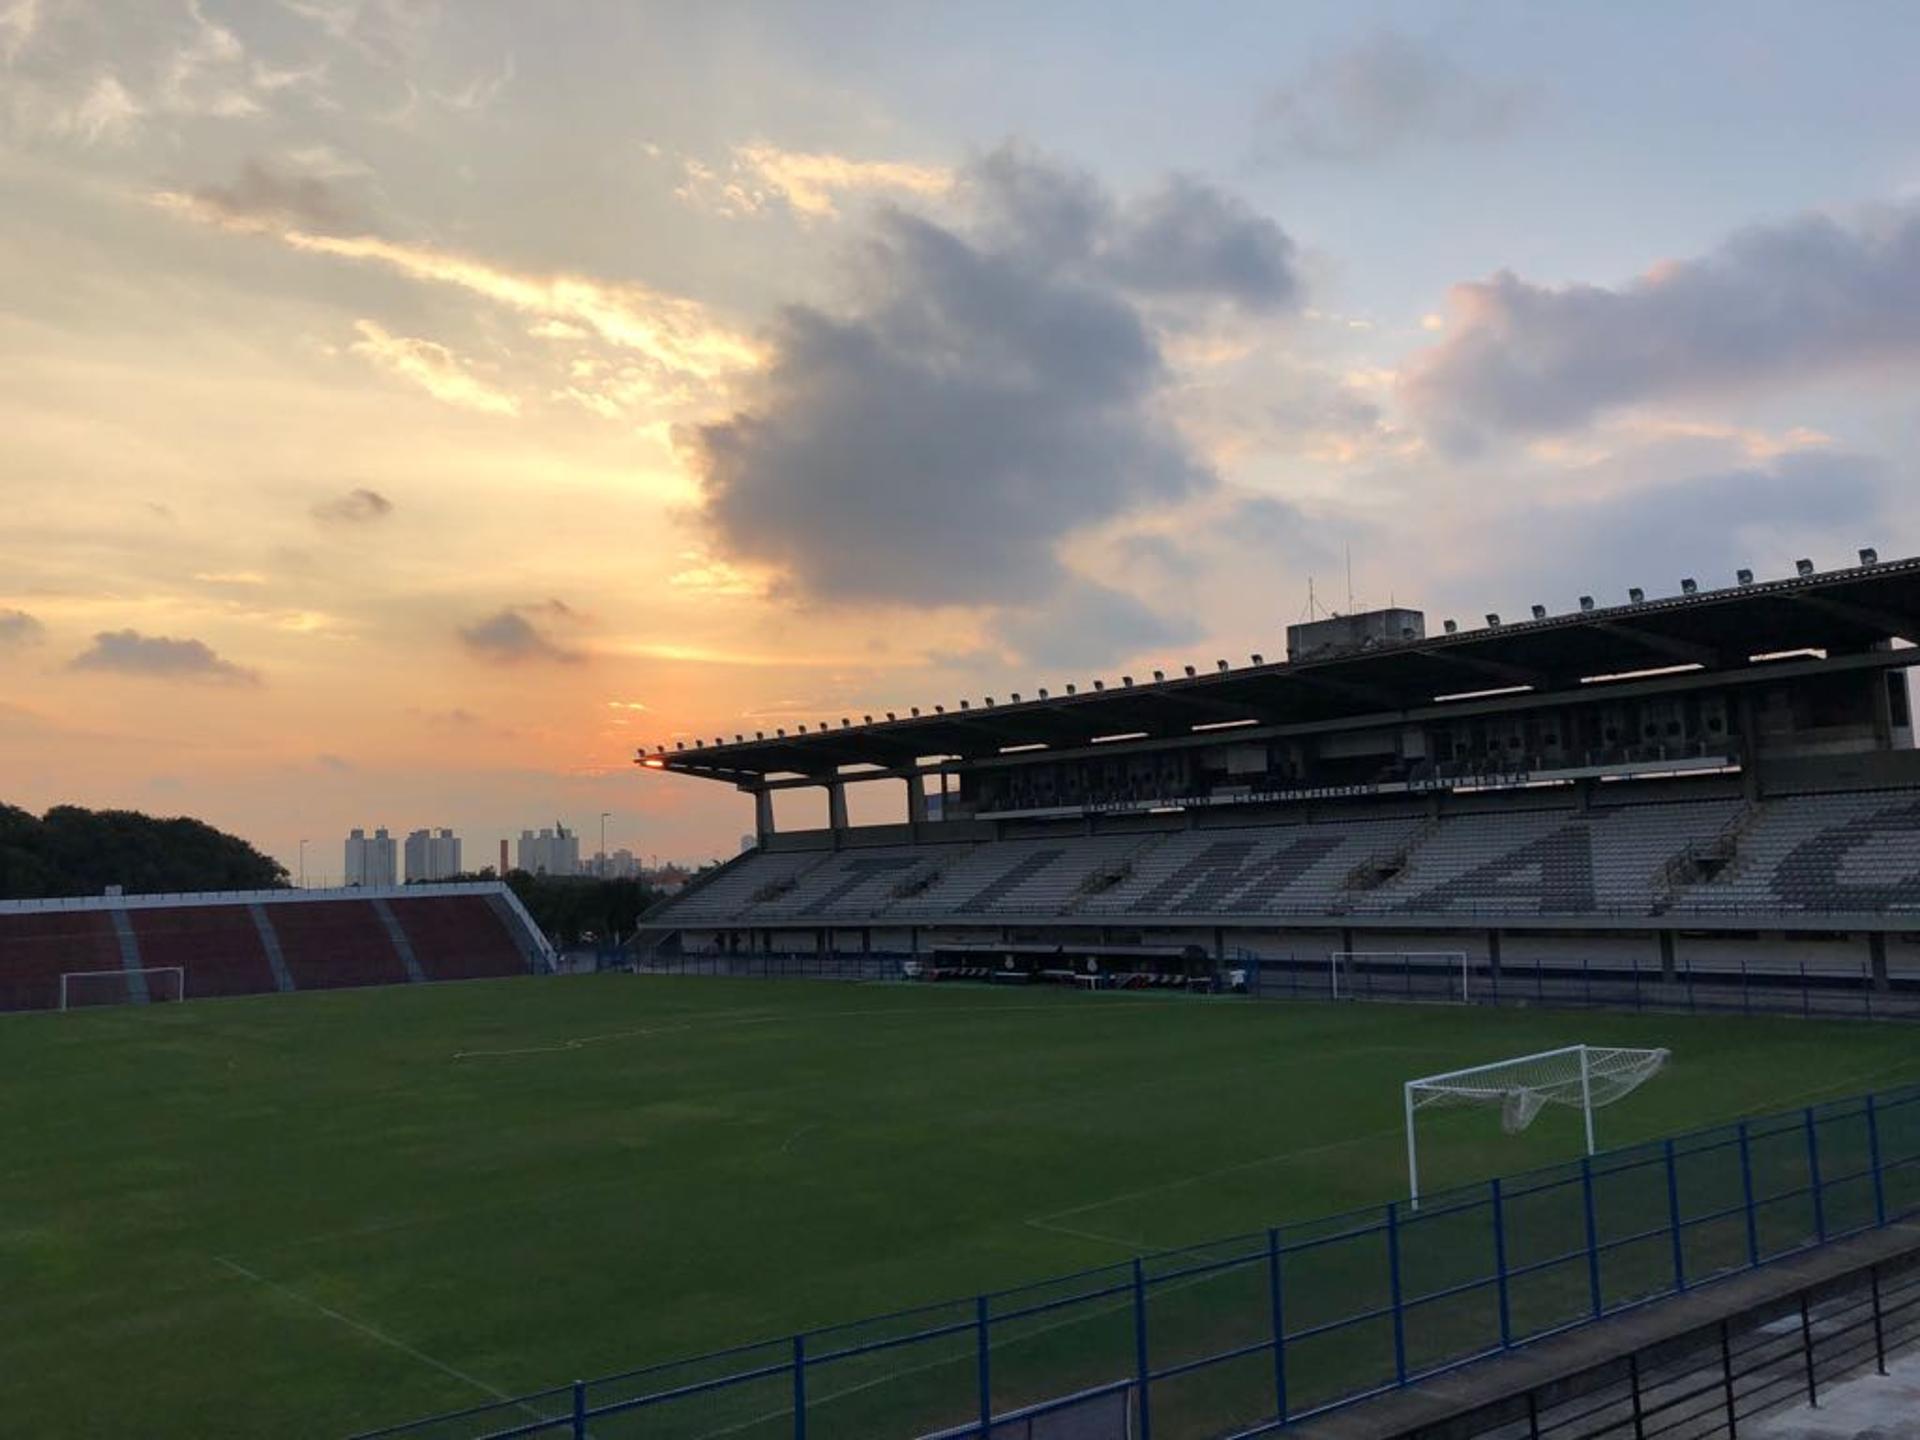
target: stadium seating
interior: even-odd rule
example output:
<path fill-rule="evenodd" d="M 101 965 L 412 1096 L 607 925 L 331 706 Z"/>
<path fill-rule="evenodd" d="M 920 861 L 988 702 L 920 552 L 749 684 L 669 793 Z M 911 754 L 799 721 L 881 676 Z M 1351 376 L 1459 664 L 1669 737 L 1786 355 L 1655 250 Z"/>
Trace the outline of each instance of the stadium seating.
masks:
<path fill-rule="evenodd" d="M 1674 912 L 1701 914 L 1763 914 L 1767 912 L 1862 914 L 1920 909 L 1920 791 L 1892 790 L 1793 796 L 1766 802 L 1741 834 L 1731 860 L 1718 875 L 1675 896 Z"/>
<path fill-rule="evenodd" d="M 0 1010 L 55 1008 L 60 1004 L 60 978 L 63 973 L 119 969 L 124 962 L 110 916 L 98 911 L 45 910 L 0 914 Z"/>
<path fill-rule="evenodd" d="M 1776 797 L 1753 806 L 1731 795 L 1574 806 L 1566 797 L 1515 800 L 1430 818 L 1412 810 L 1323 812 L 1312 821 L 1096 835 L 1077 833 L 984 842 L 780 852 L 742 857 L 717 881 L 653 917 L 656 923 L 802 927 L 815 920 L 933 922 L 948 918 L 1043 916 L 1138 921 L 1155 917 L 1264 914 L 1293 917 L 1589 916 L 1678 914 L 1791 913 L 1867 914 L 1920 909 L 1920 790 Z"/>
<path fill-rule="evenodd" d="M 186 997 L 190 999 L 264 992 L 277 988 L 276 979 L 250 907 L 242 905 L 198 905 L 173 908 L 136 908 L 127 912 L 144 966 L 179 966 L 184 972 Z"/>
<path fill-rule="evenodd" d="M 60 976 L 70 972 L 177 968 L 183 972 L 185 999 L 304 989 L 406 983 L 411 963 L 423 981 L 497 977 L 524 974 L 548 947 L 502 885 L 495 884 L 336 892 L 269 891 L 179 896 L 0 902 L 0 1011 L 53 1008 L 60 1004 Z"/>
<path fill-rule="evenodd" d="M 405 983 L 408 977 L 400 954 L 371 904 L 357 899 L 305 903 L 278 907 L 272 915 L 272 923 L 296 990 Z"/>
<path fill-rule="evenodd" d="M 526 961 L 502 920 L 482 897 L 455 896 L 426 899 L 397 898 L 385 902 L 406 934 L 427 980 L 438 980 L 497 977 L 525 973 Z"/>

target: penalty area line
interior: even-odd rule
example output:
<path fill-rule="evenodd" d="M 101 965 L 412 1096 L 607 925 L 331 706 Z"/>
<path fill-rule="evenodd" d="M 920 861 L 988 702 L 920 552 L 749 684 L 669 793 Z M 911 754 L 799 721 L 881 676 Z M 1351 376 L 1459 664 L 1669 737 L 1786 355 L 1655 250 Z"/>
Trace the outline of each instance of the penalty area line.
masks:
<path fill-rule="evenodd" d="M 216 1263 L 238 1276 L 315 1311 L 356 1332 L 500 1401 L 510 1403 L 542 1419 L 550 1418 L 493 1385 L 419 1350 L 365 1322 L 359 1320 L 278 1282 L 270 1279 L 226 1256 L 217 1255 L 212 1257 Z"/>

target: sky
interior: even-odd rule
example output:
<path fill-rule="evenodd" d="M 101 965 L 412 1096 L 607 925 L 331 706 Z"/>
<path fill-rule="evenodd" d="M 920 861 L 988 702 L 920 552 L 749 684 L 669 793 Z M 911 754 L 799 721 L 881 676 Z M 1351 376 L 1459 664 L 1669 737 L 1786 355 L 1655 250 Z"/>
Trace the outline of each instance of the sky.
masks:
<path fill-rule="evenodd" d="M 1402 604 L 1464 619 L 1761 574 L 1920 551 L 1914 454 L 1920 423 L 1920 9 L 1907 5 L 662 4 L 395 0 L 0 0 L 0 800 L 195 814 L 326 880 L 350 826 L 453 826 L 476 865 L 519 829 L 566 822 L 587 841 L 687 861 L 731 854 L 753 819 L 749 798 L 709 782 L 637 771 L 635 749 L 1282 650 L 1309 601 Z M 854 819 L 898 819 L 902 786 L 854 786 Z M 823 798 L 783 794 L 781 824 L 819 824 Z"/>

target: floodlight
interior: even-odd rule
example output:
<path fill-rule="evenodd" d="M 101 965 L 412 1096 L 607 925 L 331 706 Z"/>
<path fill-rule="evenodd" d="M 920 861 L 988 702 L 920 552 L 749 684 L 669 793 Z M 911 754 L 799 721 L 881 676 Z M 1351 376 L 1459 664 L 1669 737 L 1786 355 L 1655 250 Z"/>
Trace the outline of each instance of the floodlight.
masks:
<path fill-rule="evenodd" d="M 1012 692 L 1010 697 L 1011 703 L 1017 704 L 1021 702 L 1021 696 L 1019 692 Z"/>
<path fill-rule="evenodd" d="M 870 725 L 874 723 L 874 717 L 870 714 L 865 714 L 863 717 L 863 723 Z"/>
<path fill-rule="evenodd" d="M 917 717 L 920 715 L 920 711 L 919 707 L 915 706 L 910 708 L 910 712 L 913 717 Z"/>
<path fill-rule="evenodd" d="M 1076 685 L 1072 682 L 1065 683 L 1065 693 L 1069 696 L 1075 695 L 1077 691 Z"/>
<path fill-rule="evenodd" d="M 1458 629 L 1457 621 L 1451 618 L 1447 618 L 1443 623 L 1444 632 L 1449 635 L 1457 633 Z"/>
<path fill-rule="evenodd" d="M 1250 657 L 1253 665 L 1259 666 L 1265 663 L 1263 655 L 1255 651 Z"/>
<path fill-rule="evenodd" d="M 1748 568 L 1737 569 L 1736 576 L 1738 584 L 1742 586 L 1751 585 L 1754 581 L 1754 575 L 1752 570 Z"/>
<path fill-rule="evenodd" d="M 1485 617 L 1486 625 L 1491 628 L 1499 627 L 1502 623 L 1498 612 L 1488 612 Z"/>
<path fill-rule="evenodd" d="M 765 739 L 764 731 L 756 730 L 755 733 L 755 737 L 757 741 Z"/>
<path fill-rule="evenodd" d="M 1230 669 L 1229 662 L 1224 659 L 1217 659 L 1216 664 L 1218 672 L 1226 672 Z"/>
<path fill-rule="evenodd" d="M 1195 677 L 1196 673 L 1195 667 L 1190 664 L 1183 666 L 1185 675 L 1189 678 Z"/>
<path fill-rule="evenodd" d="M 1037 690 L 1038 698 L 1044 700 L 1049 698 L 1049 692 L 1044 686 Z"/>
<path fill-rule="evenodd" d="M 1531 610 L 1532 618 L 1536 620 L 1541 620 L 1545 619 L 1547 615 L 1547 611 L 1544 605 L 1536 603 L 1532 605 Z"/>
<path fill-rule="evenodd" d="M 1595 608 L 1595 601 L 1593 597 L 1589 595 L 1583 595 L 1579 597 L 1579 607 L 1582 612 L 1592 612 Z"/>
<path fill-rule="evenodd" d="M 1858 555 L 1859 563 L 1863 566 L 1871 566 L 1878 563 L 1878 558 L 1877 550 L 1871 547 L 1860 548 Z"/>
<path fill-rule="evenodd" d="M 848 717 L 842 716 L 840 722 L 843 728 L 850 728 L 850 721 Z"/>
<path fill-rule="evenodd" d="M 686 749 L 684 741 L 675 741 L 676 750 L 683 751 Z"/>
<path fill-rule="evenodd" d="M 959 701 L 959 710 L 966 711 L 970 709 L 970 702 L 964 698 Z"/>
<path fill-rule="evenodd" d="M 1099 692 L 1104 690 L 1104 680 L 1096 679 L 1092 682 L 1094 691 Z"/>
<path fill-rule="evenodd" d="M 786 730 L 783 728 L 777 728 L 776 733 L 777 737 L 781 738 L 785 738 L 786 734 Z"/>
<path fill-rule="evenodd" d="M 1164 672 L 1157 669 L 1152 672 L 1154 682 L 1162 682 L 1165 678 Z"/>
<path fill-rule="evenodd" d="M 1630 603 L 1635 604 L 1643 603 L 1645 598 L 1645 591 L 1640 587 L 1631 587 L 1628 592 Z"/>
<path fill-rule="evenodd" d="M 1696 580 L 1691 577 L 1684 577 L 1681 582 L 1682 593 L 1689 596 L 1697 594 L 1698 588 Z"/>
<path fill-rule="evenodd" d="M 887 721 L 891 722 L 896 720 L 897 718 L 896 712 L 889 711 L 885 713 Z"/>
<path fill-rule="evenodd" d="M 1804 577 L 1812 575 L 1815 569 L 1812 561 L 1807 558 L 1802 558 L 1796 561 L 1796 569 L 1799 576 Z"/>
<path fill-rule="evenodd" d="M 985 696 L 983 702 L 985 708 L 992 708 L 995 702 L 992 696 Z"/>
<path fill-rule="evenodd" d="M 734 743 L 738 744 L 743 743 L 743 736 L 737 733 L 734 737 Z"/>
<path fill-rule="evenodd" d="M 945 715 L 945 709 L 943 704 L 936 704 L 934 708 L 937 715 Z"/>

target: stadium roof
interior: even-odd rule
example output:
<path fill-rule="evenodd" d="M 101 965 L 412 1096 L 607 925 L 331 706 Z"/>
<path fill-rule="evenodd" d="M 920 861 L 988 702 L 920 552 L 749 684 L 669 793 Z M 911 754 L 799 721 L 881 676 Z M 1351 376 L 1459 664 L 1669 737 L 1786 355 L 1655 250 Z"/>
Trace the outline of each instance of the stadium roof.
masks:
<path fill-rule="evenodd" d="M 1586 679 L 1683 666 L 1732 671 L 1760 656 L 1811 650 L 1850 654 L 1893 639 L 1920 642 L 1920 557 L 1519 621 L 1378 645 L 1358 652 L 1291 663 L 1263 663 L 1149 680 L 1090 686 L 1072 694 L 1016 695 L 990 703 L 972 700 L 872 722 L 838 720 L 788 734 L 761 734 L 640 752 L 638 764 L 743 784 L 774 775 L 829 775 L 842 766 L 910 767 L 926 756 L 986 757 L 1024 748 L 1081 746 L 1111 739 L 1179 735 L 1241 723 L 1288 724 L 1394 711 L 1492 691 L 1564 689 Z"/>

